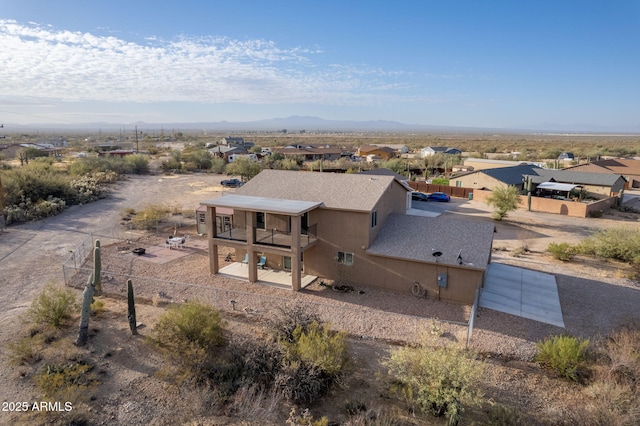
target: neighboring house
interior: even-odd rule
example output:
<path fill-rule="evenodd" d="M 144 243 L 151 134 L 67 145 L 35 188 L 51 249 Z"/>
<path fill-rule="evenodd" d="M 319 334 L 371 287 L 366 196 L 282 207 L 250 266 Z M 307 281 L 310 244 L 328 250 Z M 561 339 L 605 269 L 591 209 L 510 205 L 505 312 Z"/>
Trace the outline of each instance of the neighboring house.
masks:
<path fill-rule="evenodd" d="M 620 159 L 607 159 L 595 161 L 585 164 L 579 165 L 564 169 L 572 171 L 622 175 L 627 181 L 627 188 L 636 188 L 640 187 L 640 160 L 618 158 Z"/>
<path fill-rule="evenodd" d="M 321 277 L 341 283 L 351 283 L 407 292 L 426 289 L 427 297 L 468 304 L 473 303 L 476 289 L 483 285 L 484 273 L 490 261 L 494 227 L 493 223 L 450 219 L 409 216 L 404 213 L 411 204 L 410 189 L 392 176 L 300 172 L 276 170 L 264 170 L 232 194 L 202 202 L 207 209 L 206 213 L 210 268 L 214 274 L 219 272 L 218 246 L 235 248 L 237 260 L 247 255 L 247 276 L 250 282 L 258 281 L 257 263 L 260 256 L 266 257 L 268 268 L 291 271 L 291 290 L 300 291 L 303 274 Z M 211 218 L 216 217 L 220 208 L 233 209 L 233 228 L 220 233 Z"/>
<path fill-rule="evenodd" d="M 608 174 L 584 172 L 580 172 L 569 170 L 560 170 L 538 169 L 530 176 L 534 185 L 534 190 L 537 185 L 548 182 L 577 185 L 583 188 L 590 195 L 597 198 L 602 198 L 616 196 L 620 191 L 624 189 L 627 182 L 625 178 L 618 174 Z"/>
<path fill-rule="evenodd" d="M 514 186 L 520 190 L 524 190 L 524 176 L 535 174 L 534 171 L 541 168 L 531 165 L 517 165 L 515 166 L 495 168 L 476 170 L 451 177 L 449 185 L 453 186 L 478 189 L 492 189 L 498 187 Z"/>
<path fill-rule="evenodd" d="M 497 168 L 518 166 L 519 165 L 525 165 L 529 163 L 525 161 L 497 160 L 493 159 L 468 158 L 464 160 L 464 166 L 473 167 L 474 171 Z"/>
<path fill-rule="evenodd" d="M 226 137 L 221 139 L 219 143 L 220 145 L 233 146 L 242 148 L 248 151 L 256 144 L 253 142 L 246 141 L 241 137 Z"/>
<path fill-rule="evenodd" d="M 423 158 L 435 155 L 435 154 L 440 153 L 454 155 L 463 153 L 462 151 L 456 148 L 449 147 L 433 146 L 428 146 L 430 147 L 425 147 L 420 150 L 420 156 Z"/>
<path fill-rule="evenodd" d="M 223 158 L 225 161 L 229 162 L 229 158 L 233 155 L 237 155 L 248 154 L 247 150 L 241 147 L 237 146 L 222 145 L 218 145 L 208 149 L 208 152 L 217 157 Z"/>
<path fill-rule="evenodd" d="M 37 144 L 48 145 L 49 145 L 53 147 L 60 148 L 67 147 L 68 143 L 66 139 L 64 137 L 60 136 L 54 136 L 36 141 Z"/>
<path fill-rule="evenodd" d="M 497 187 L 513 186 L 522 191 L 525 187 L 525 177 L 530 176 L 533 184 L 532 191 L 536 193 L 537 184 L 552 182 L 579 186 L 586 190 L 589 195 L 599 198 L 614 196 L 623 189 L 626 181 L 621 175 L 612 175 L 582 172 L 574 172 L 566 170 L 555 170 L 545 169 L 532 165 L 520 165 L 509 167 L 482 170 L 461 174 L 450 179 L 450 186 L 491 190 Z"/>
<path fill-rule="evenodd" d="M 405 145 L 401 144 L 370 144 L 370 146 L 383 147 L 389 148 L 393 150 L 397 155 L 405 154 L 409 153 L 409 147 Z"/>
<path fill-rule="evenodd" d="M 18 154 L 18 153 L 23 147 L 18 143 L 12 143 L 10 144 L 0 144 L 0 156 L 2 156 L 7 159 L 11 159 L 15 158 Z"/>
<path fill-rule="evenodd" d="M 357 151 L 355 155 L 361 157 L 370 158 L 374 159 L 374 156 L 382 160 L 388 160 L 395 157 L 397 153 L 393 149 L 386 147 L 380 147 L 372 145 L 362 145 Z"/>
<path fill-rule="evenodd" d="M 334 148 L 328 145 L 295 145 L 282 148 L 273 148 L 271 152 L 282 154 L 285 158 L 300 157 L 304 159 L 304 161 L 327 160 L 336 160 L 340 158 L 342 153 L 342 150 L 338 148 Z"/>

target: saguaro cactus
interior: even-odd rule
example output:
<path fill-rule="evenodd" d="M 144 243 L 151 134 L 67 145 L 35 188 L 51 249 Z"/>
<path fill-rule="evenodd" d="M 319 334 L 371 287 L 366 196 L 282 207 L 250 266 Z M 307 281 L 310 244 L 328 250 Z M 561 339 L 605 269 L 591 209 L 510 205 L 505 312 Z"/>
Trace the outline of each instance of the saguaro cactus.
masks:
<path fill-rule="evenodd" d="M 127 280 L 128 298 L 128 317 L 129 325 L 132 335 L 137 335 L 137 330 L 136 315 L 135 306 L 134 293 L 131 279 Z"/>
<path fill-rule="evenodd" d="M 91 309 L 90 305 L 93 303 L 93 296 L 96 295 L 96 283 L 100 282 L 101 267 L 100 256 L 100 243 L 97 239 L 94 251 L 94 273 L 90 276 L 84 289 L 80 323 L 78 336 L 75 343 L 78 346 L 82 346 L 86 345 L 88 338 L 88 328 Z"/>
<path fill-rule="evenodd" d="M 90 306 L 92 304 L 94 292 L 93 275 L 89 277 L 83 293 L 83 298 L 81 314 L 81 318 L 79 328 L 79 332 L 75 344 L 78 346 L 82 346 L 86 345 L 88 337 L 88 328 L 90 312 L 91 309 Z"/>
<path fill-rule="evenodd" d="M 101 279 L 101 266 L 100 245 L 100 241 L 96 240 L 95 244 L 94 253 L 94 272 L 93 274 L 94 280 L 95 296 L 101 296 L 102 292 Z"/>

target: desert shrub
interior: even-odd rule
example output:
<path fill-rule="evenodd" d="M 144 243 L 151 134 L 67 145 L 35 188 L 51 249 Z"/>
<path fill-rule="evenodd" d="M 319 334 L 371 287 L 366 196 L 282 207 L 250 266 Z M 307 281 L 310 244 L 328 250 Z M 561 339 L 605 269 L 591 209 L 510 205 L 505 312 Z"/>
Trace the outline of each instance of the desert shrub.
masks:
<path fill-rule="evenodd" d="M 331 384 L 331 378 L 325 373 L 318 368 L 306 363 L 297 361 L 291 361 L 284 364 L 280 373 L 275 378 L 274 385 L 279 392 L 287 399 L 297 404 L 311 404 L 317 401 L 321 397 Z"/>
<path fill-rule="evenodd" d="M 157 226 L 157 224 L 166 218 L 171 212 L 171 208 L 168 206 L 160 204 L 150 204 L 137 211 L 135 215 L 131 220 L 131 222 L 136 229 L 152 229 Z"/>
<path fill-rule="evenodd" d="M 543 366 L 549 368 L 560 376 L 574 381 L 578 380 L 583 368 L 586 356 L 586 350 L 589 344 L 589 339 L 581 339 L 571 336 L 562 335 L 551 337 L 537 343 L 537 351 L 535 360 Z"/>
<path fill-rule="evenodd" d="M 224 325 L 218 311 L 210 307 L 194 302 L 188 302 L 176 308 L 171 309 L 162 316 L 155 327 L 155 341 L 166 350 L 167 354 L 177 362 L 189 376 L 197 376 L 210 368 L 212 360 L 216 353 L 216 348 L 223 346 L 226 342 L 224 334 Z"/>
<path fill-rule="evenodd" d="M 239 388 L 243 386 L 254 386 L 260 389 L 269 389 L 274 381 L 281 368 L 283 355 L 279 346 L 274 342 L 264 342 L 245 338 L 241 339 L 234 339 L 229 344 L 229 354 L 230 362 L 227 368 L 219 366 L 214 372 L 213 381 L 219 383 L 223 380 L 230 382 L 227 386 L 231 392 L 235 392 Z"/>
<path fill-rule="evenodd" d="M 271 328 L 273 331 L 275 339 L 279 341 L 283 341 L 291 343 L 295 342 L 294 331 L 300 326 L 304 331 L 313 323 L 320 323 L 321 321 L 319 316 L 301 305 L 296 305 L 289 307 L 279 308 L 279 311 L 275 318 L 271 323 Z"/>
<path fill-rule="evenodd" d="M 565 242 L 561 243 L 557 243 L 551 242 L 547 249 L 554 259 L 564 261 L 568 261 L 572 260 L 575 255 L 576 251 L 574 247 L 569 244 Z"/>
<path fill-rule="evenodd" d="M 322 396 L 334 381 L 338 378 L 346 364 L 347 356 L 346 333 L 331 331 L 328 325 L 323 325 L 313 322 L 305 328 L 299 325 L 293 332 L 293 343 L 285 340 L 280 341 L 284 351 L 284 356 L 281 371 L 276 375 L 275 382 L 276 386 L 286 398 L 297 403 L 312 403 Z"/>
<path fill-rule="evenodd" d="M 139 154 L 135 154 L 133 155 L 128 155 L 123 158 L 126 170 L 126 173 L 133 174 L 147 174 L 149 171 L 149 160 L 147 156 Z"/>
<path fill-rule="evenodd" d="M 294 362 L 299 360 L 315 367 L 330 377 L 334 377 L 338 376 L 346 364 L 347 358 L 346 356 L 347 352 L 346 333 L 333 331 L 327 324 L 321 325 L 314 321 L 305 328 L 298 326 L 293 332 L 294 343 L 285 342 L 284 345 L 286 352 L 285 358 Z"/>
<path fill-rule="evenodd" d="M 604 344 L 604 348 L 607 361 L 607 376 L 613 380 L 616 384 L 627 385 L 635 392 L 640 383 L 640 325 L 636 323 L 629 323 L 609 335 Z"/>
<path fill-rule="evenodd" d="M 273 391 L 267 391 L 257 386 L 243 386 L 230 398 L 229 407 L 226 414 L 237 418 L 254 420 L 259 419 L 263 422 L 271 421 L 275 425 L 279 415 L 279 410 L 283 402 L 281 395 Z"/>
<path fill-rule="evenodd" d="M 45 364 L 36 378 L 36 383 L 43 392 L 46 397 L 71 397 L 75 399 L 81 390 L 93 384 L 94 380 L 89 373 L 92 368 L 91 365 L 81 362 L 69 362 L 62 364 Z"/>
<path fill-rule="evenodd" d="M 47 284 L 40 294 L 32 303 L 30 308 L 27 312 L 27 318 L 35 324 L 40 325 L 52 326 L 58 328 L 65 324 L 72 316 L 77 307 L 75 294 L 69 289 L 63 289 L 51 284 Z"/>
<path fill-rule="evenodd" d="M 303 410 L 299 415 L 295 407 L 290 410 L 289 416 L 286 422 L 286 426 L 328 426 L 329 422 L 326 416 L 316 420 L 313 416 L 308 409 Z"/>
<path fill-rule="evenodd" d="M 170 157 L 169 159 L 162 161 L 161 166 L 161 167 L 164 172 L 176 171 L 180 171 L 182 168 L 182 163 L 177 159 L 173 157 Z"/>
<path fill-rule="evenodd" d="M 219 157 L 215 157 L 211 159 L 211 162 L 210 171 L 214 173 L 220 174 L 224 173 L 225 167 L 226 167 L 226 163 L 224 159 Z"/>
<path fill-rule="evenodd" d="M 185 162 L 190 165 L 191 168 L 199 170 L 206 170 L 211 168 L 212 162 L 212 154 L 205 149 L 193 149 L 183 152 L 182 156 Z"/>
<path fill-rule="evenodd" d="M 9 359 L 12 364 L 20 365 L 23 364 L 33 364 L 41 359 L 41 351 L 44 345 L 44 340 L 42 334 L 34 334 L 33 336 L 29 335 L 21 338 L 17 341 L 8 343 L 9 355 Z"/>
<path fill-rule="evenodd" d="M 470 352 L 462 351 L 452 346 L 436 347 L 429 347 L 427 337 L 416 347 L 405 347 L 392 351 L 391 356 L 384 363 L 389 369 L 390 374 L 398 380 L 396 388 L 406 399 L 411 407 L 425 413 L 431 413 L 436 416 L 446 416 L 449 425 L 454 425 L 458 423 L 465 406 L 478 405 L 481 401 L 481 392 L 476 386 L 482 372 L 480 364 L 474 359 L 474 355 Z"/>
<path fill-rule="evenodd" d="M 580 253 L 597 256 L 609 259 L 614 259 L 626 262 L 632 262 L 640 251 L 640 230 L 627 228 L 612 228 L 601 230 L 583 240 L 578 246 L 577 249 Z"/>
<path fill-rule="evenodd" d="M 92 202 L 104 197 L 106 193 L 99 183 L 97 179 L 90 175 L 85 175 L 71 181 L 70 186 L 75 194 L 75 202 L 80 203 L 87 203 Z"/>
<path fill-rule="evenodd" d="M 485 425 L 490 426 L 527 426 L 531 424 L 531 421 L 523 414 L 515 408 L 501 405 L 495 405 L 490 410 L 488 414 L 488 419 Z"/>

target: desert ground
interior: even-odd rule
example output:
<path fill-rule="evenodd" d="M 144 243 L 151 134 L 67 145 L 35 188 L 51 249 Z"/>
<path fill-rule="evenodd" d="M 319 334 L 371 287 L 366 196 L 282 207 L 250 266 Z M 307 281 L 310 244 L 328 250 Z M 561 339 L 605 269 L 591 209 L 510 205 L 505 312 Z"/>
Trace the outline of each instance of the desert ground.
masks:
<path fill-rule="evenodd" d="M 550 242 L 577 242 L 597 229 L 616 226 L 639 227 L 638 215 L 611 210 L 599 219 L 582 219 L 520 211 L 510 213 L 506 221 L 496 223 L 493 261 L 552 273 L 556 275 L 566 330 L 489 310 L 480 310 L 469 347 L 481 353 L 487 364 L 486 391 L 497 401 L 519 407 L 524 412 L 538 415 L 542 424 L 560 410 L 558 401 L 579 400 L 579 392 L 573 384 L 559 382 L 540 373 L 531 361 L 536 341 L 550 335 L 566 332 L 581 337 L 600 338 L 627 320 L 639 318 L 640 286 L 628 278 L 626 265 L 582 259 L 567 264 L 554 260 L 544 252 Z M 59 216 L 32 223 L 10 227 L 0 235 L 0 281 L 3 290 L 0 299 L 1 385 L 4 401 L 37 401 L 42 399 L 32 381 L 25 379 L 25 369 L 9 365 L 7 346 L 23 329 L 19 319 L 46 283 L 63 283 L 62 263 L 78 245 L 90 235 L 124 235 L 121 219 L 125 208 L 140 208 L 146 204 L 165 203 L 184 209 L 195 209 L 200 201 L 221 195 L 224 190 L 219 184 L 221 176 L 208 174 L 135 176 L 114 185 L 108 198 L 86 205 L 72 207 Z M 140 303 L 138 318 L 145 324 L 138 338 L 127 333 L 126 304 L 119 298 L 105 297 L 105 313 L 94 321 L 89 346 L 76 349 L 93 358 L 102 377 L 90 400 L 77 409 L 92 418 L 91 424 L 252 424 L 251 419 L 236 420 L 221 413 L 209 414 L 207 399 L 200 393 L 171 385 L 158 376 L 164 361 L 143 340 L 165 308 L 162 304 Z M 349 380 L 313 409 L 320 414 L 330 414 L 345 396 L 355 394 L 372 404 L 383 404 L 386 396 L 378 393 L 370 381 L 383 369 L 378 362 L 398 342 L 391 338 L 369 338 L 353 335 L 351 341 L 354 370 Z M 471 220 L 490 220 L 491 207 L 477 201 L 454 200 L 448 215 L 463 216 Z M 64 416 L 58 413 L 41 414 L 1 412 L 1 424 L 35 424 L 58 420 Z M 233 333 L 260 334 L 263 326 L 256 318 L 229 312 L 225 317 Z M 201 277 L 206 275 L 206 255 L 185 257 L 167 267 L 194 271 Z M 375 306 L 375 301 L 388 295 L 363 287 L 369 307 L 383 314 L 400 308 Z M 316 301 L 313 287 L 299 296 L 280 289 L 258 289 L 268 295 L 272 292 L 281 298 L 298 297 Z M 208 278 L 204 285 L 217 285 L 255 291 L 246 283 Z M 415 298 L 396 296 L 413 316 L 411 304 L 417 303 Z M 161 245 L 163 236 L 130 234 L 132 238 L 146 238 Z M 359 304 L 355 291 L 337 302 Z M 136 274 L 146 274 L 159 268 L 141 268 Z M 434 317 L 445 316 L 434 306 Z M 519 257 L 512 256 L 513 251 L 524 249 Z M 189 282 L 189 274 L 182 274 L 181 281 Z M 482 418 L 479 412 L 470 414 L 472 418 Z M 336 422 L 345 419 L 336 413 Z M 433 424 L 444 424 L 435 419 Z"/>

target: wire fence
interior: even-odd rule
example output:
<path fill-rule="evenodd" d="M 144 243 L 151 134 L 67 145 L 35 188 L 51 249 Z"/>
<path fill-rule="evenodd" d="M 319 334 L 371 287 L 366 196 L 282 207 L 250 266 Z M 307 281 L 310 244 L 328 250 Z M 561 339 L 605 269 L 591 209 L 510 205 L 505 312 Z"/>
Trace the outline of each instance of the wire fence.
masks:
<path fill-rule="evenodd" d="M 101 270 L 102 294 L 124 298 L 127 294 L 127 280 L 131 279 L 135 290 L 136 300 L 160 306 L 195 301 L 206 304 L 224 312 L 246 316 L 252 319 L 266 321 L 276 319 L 282 309 L 300 305 L 308 311 L 316 314 L 322 321 L 330 323 L 333 328 L 345 331 L 352 335 L 364 338 L 406 342 L 417 342 L 426 334 L 438 335 L 466 346 L 471 335 L 472 321 L 460 322 L 402 314 L 385 310 L 351 304 L 326 303 L 310 301 L 308 296 L 294 292 L 285 297 L 233 290 L 206 285 L 180 282 L 113 272 Z M 76 289 L 83 289 L 93 271 L 89 261 L 95 241 L 99 237 L 102 246 L 109 244 L 122 244 L 128 240 L 106 235 L 90 235 L 76 248 L 62 265 L 65 284 Z"/>

